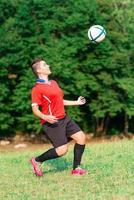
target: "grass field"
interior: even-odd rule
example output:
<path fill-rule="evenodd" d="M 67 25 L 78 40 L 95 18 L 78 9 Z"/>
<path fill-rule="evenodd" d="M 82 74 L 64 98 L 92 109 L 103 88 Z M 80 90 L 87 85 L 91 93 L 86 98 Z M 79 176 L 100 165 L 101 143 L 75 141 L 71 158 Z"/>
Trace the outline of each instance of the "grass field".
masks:
<path fill-rule="evenodd" d="M 73 145 L 70 145 L 69 151 L 67 155 L 61 158 L 54 160 L 48 161 L 43 165 L 44 177 L 37 177 L 34 175 L 32 173 L 31 167 L 28 161 L 36 152 L 36 156 L 37 155 L 50 147 L 44 145 L 42 149 L 38 147 L 37 149 L 26 149 L 18 151 L 1 151 L 0 156 L 0 200 L 134 200 L 134 140 L 129 141 L 127 140 L 122 140 L 124 141 L 93 144 L 88 144 L 86 148 L 85 153 L 83 157 L 83 167 L 88 170 L 88 174 L 84 176 L 72 176 L 70 172 L 72 165 L 72 161 Z"/>

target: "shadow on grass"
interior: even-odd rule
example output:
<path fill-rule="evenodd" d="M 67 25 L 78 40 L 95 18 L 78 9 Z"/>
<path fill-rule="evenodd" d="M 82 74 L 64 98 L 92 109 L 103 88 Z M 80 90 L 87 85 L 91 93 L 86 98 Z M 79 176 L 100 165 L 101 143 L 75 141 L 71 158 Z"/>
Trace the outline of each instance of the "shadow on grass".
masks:
<path fill-rule="evenodd" d="M 72 162 L 67 161 L 67 159 L 63 157 L 61 157 L 56 159 L 45 161 L 47 162 L 44 162 L 43 166 L 44 170 L 43 170 L 45 174 L 47 173 L 51 173 L 49 172 L 53 173 L 67 170 L 68 168 L 72 168 Z M 46 165 L 46 169 L 45 171 L 45 167 Z M 49 166 L 49 170 L 48 168 Z"/>

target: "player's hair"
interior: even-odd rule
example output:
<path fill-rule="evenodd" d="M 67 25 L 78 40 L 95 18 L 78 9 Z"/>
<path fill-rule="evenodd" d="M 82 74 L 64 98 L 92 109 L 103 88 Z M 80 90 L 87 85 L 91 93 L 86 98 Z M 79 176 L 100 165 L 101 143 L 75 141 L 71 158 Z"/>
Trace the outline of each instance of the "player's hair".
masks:
<path fill-rule="evenodd" d="M 32 61 L 31 66 L 32 70 L 36 77 L 38 77 L 38 75 L 37 71 L 40 67 L 40 61 L 44 61 L 43 60 L 42 58 L 36 58 L 36 59 Z"/>

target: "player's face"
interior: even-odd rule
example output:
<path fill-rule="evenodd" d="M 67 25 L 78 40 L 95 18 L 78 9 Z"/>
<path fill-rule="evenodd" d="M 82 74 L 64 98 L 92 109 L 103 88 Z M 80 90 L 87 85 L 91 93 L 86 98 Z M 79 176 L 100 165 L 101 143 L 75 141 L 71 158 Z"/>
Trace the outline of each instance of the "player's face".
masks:
<path fill-rule="evenodd" d="M 51 71 L 49 66 L 45 61 L 41 61 L 40 64 L 40 68 L 41 74 L 46 75 L 52 74 L 51 73 Z"/>

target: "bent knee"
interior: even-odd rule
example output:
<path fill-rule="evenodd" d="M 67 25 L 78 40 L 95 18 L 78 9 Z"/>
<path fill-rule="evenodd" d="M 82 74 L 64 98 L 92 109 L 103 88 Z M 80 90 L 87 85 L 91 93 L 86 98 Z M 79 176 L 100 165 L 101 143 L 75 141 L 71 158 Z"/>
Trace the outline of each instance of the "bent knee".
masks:
<path fill-rule="evenodd" d="M 59 147 L 58 147 L 55 149 L 58 155 L 58 156 L 62 156 L 66 154 L 68 150 L 68 145 L 63 145 Z"/>
<path fill-rule="evenodd" d="M 85 144 L 86 142 L 86 135 L 82 132 L 81 136 L 81 140 L 80 140 L 82 144 Z"/>
<path fill-rule="evenodd" d="M 84 145 L 86 142 L 86 136 L 83 131 L 80 131 L 77 137 L 75 138 L 76 142 L 82 145 Z"/>

